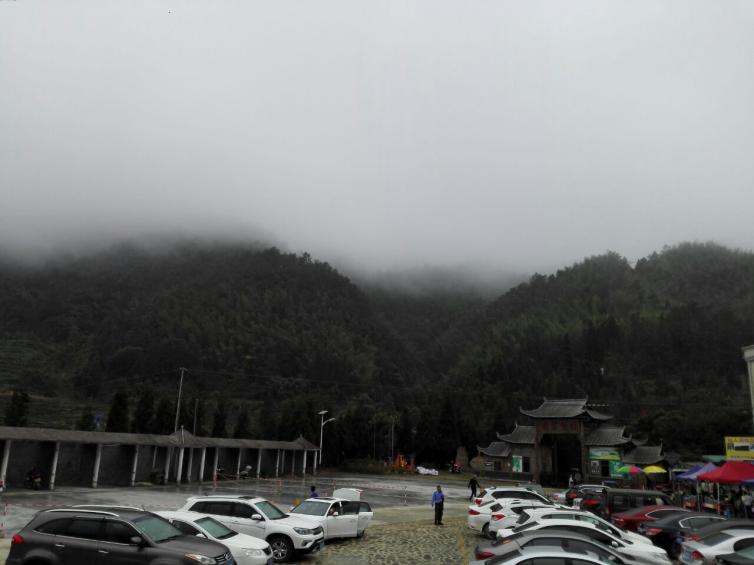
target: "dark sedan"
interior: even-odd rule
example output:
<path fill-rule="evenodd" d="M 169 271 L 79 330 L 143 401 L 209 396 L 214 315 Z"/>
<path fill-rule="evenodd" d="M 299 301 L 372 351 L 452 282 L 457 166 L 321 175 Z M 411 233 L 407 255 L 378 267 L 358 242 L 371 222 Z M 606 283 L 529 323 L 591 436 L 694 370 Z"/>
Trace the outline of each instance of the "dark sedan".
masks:
<path fill-rule="evenodd" d="M 677 559 L 680 553 L 681 543 L 687 539 L 693 539 L 701 529 L 714 523 L 724 521 L 723 517 L 707 513 L 690 512 L 686 513 L 673 514 L 649 523 L 643 523 L 638 526 L 637 532 L 650 538 L 654 544 L 666 550 L 672 559 Z"/>

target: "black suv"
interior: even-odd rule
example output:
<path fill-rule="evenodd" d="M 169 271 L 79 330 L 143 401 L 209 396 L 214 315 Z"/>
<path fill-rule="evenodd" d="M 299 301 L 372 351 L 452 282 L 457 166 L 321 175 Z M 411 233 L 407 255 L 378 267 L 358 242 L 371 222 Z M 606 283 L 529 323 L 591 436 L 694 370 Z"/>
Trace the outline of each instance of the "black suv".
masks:
<path fill-rule="evenodd" d="M 231 554 L 224 545 L 206 539 L 185 535 L 166 520 L 150 512 L 128 507 L 100 507 L 88 506 L 55 508 L 39 512 L 18 534 L 14 535 L 6 565 L 115 565 L 233 565 Z"/>
<path fill-rule="evenodd" d="M 672 506 L 672 502 L 666 494 L 658 491 L 611 488 L 607 488 L 602 491 L 593 491 L 585 493 L 580 504 L 580 509 L 589 511 L 610 521 L 613 514 L 650 505 L 667 505 Z"/>

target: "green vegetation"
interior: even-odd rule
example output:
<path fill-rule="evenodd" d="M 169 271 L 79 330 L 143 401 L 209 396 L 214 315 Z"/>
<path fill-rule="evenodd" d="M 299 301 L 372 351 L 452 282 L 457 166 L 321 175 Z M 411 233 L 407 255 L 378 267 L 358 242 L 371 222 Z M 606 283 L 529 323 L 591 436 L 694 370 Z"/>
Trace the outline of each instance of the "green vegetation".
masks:
<path fill-rule="evenodd" d="M 185 245 L 154 254 L 126 245 L 96 256 L 58 261 L 37 268 L 5 263 L 0 271 L 0 404 L 17 408 L 19 400 L 7 394 L 14 388 L 29 394 L 28 424 L 92 429 L 95 413 L 111 412 L 106 427 L 149 433 L 173 432 L 179 367 L 187 367 L 178 425 L 201 434 L 249 436 L 291 440 L 301 434 L 318 443 L 320 409 L 338 417 L 326 431 L 326 460 L 384 458 L 394 444 L 395 452 L 416 453 L 416 463 L 448 463 L 460 444 L 471 452 L 512 426 L 520 406 L 535 407 L 543 397 L 583 397 L 606 402 L 620 419 L 687 455 L 721 451 L 723 435 L 751 432 L 740 346 L 754 342 L 754 256 L 711 244 L 683 244 L 649 256 L 633 266 L 614 252 L 594 257 L 549 276 L 536 275 L 491 302 L 466 288 L 457 292 L 445 286 L 419 293 L 381 287 L 358 287 L 327 264 L 273 249 L 260 250 L 236 245 Z"/>

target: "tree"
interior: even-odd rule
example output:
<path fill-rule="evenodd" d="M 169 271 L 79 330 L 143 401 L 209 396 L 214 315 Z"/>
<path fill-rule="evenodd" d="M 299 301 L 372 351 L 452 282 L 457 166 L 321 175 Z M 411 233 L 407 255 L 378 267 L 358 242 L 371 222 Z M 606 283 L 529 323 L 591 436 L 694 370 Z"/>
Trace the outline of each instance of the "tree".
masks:
<path fill-rule="evenodd" d="M 155 398 L 153 390 L 146 386 L 140 393 L 135 410 L 132 426 L 133 433 L 153 433 L 155 429 Z"/>
<path fill-rule="evenodd" d="M 107 419 L 106 432 L 128 432 L 129 428 L 129 414 L 128 397 L 127 393 L 123 391 L 114 393 Z"/>
<path fill-rule="evenodd" d="M 171 434 L 174 430 L 174 416 L 172 403 L 166 398 L 162 397 L 157 404 L 157 408 L 155 413 L 153 429 L 154 433 L 159 434 Z"/>
<path fill-rule="evenodd" d="M 233 434 L 233 437 L 239 439 L 248 439 L 251 435 L 249 415 L 246 409 L 241 408 L 239 414 Z"/>
<path fill-rule="evenodd" d="M 7 407 L 5 417 L 5 425 L 9 426 L 20 427 L 26 426 L 28 422 L 28 408 L 30 400 L 29 395 L 24 391 L 16 390 L 13 391 L 9 406 Z"/>
<path fill-rule="evenodd" d="M 227 437 L 227 416 L 224 410 L 218 405 L 215 410 L 213 421 L 212 437 Z"/>
<path fill-rule="evenodd" d="M 95 423 L 94 414 L 91 406 L 86 406 L 82 411 L 80 417 L 75 426 L 76 430 L 87 431 L 94 431 L 96 426 Z"/>

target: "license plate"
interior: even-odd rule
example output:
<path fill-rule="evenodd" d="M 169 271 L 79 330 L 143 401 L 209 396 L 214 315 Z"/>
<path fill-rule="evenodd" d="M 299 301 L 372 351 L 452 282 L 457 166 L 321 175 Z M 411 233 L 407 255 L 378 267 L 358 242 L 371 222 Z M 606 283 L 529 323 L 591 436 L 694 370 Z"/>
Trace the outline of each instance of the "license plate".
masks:
<path fill-rule="evenodd" d="M 323 540 L 316 543 L 314 548 L 313 551 L 316 552 L 317 552 L 323 549 L 325 545 L 325 544 L 324 540 Z"/>

